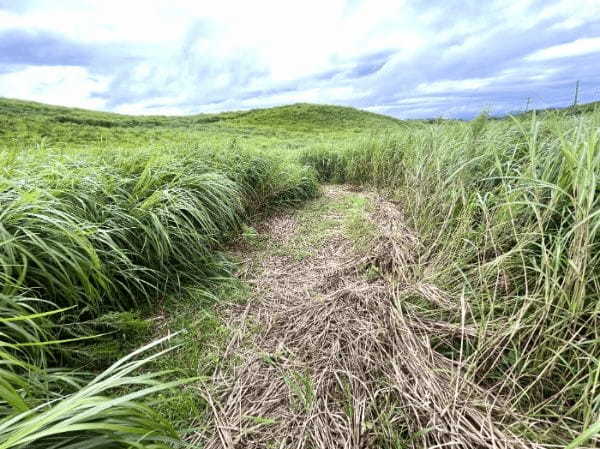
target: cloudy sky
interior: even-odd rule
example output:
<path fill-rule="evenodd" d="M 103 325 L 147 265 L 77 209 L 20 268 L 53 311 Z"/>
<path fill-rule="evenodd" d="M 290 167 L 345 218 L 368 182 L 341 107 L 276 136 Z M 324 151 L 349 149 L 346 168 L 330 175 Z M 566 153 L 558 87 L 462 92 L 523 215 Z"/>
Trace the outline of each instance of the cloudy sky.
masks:
<path fill-rule="evenodd" d="M 600 0 L 301 0 L 153 0 L 0 0 L 0 96 L 124 113 L 147 114 L 183 114 L 255 108 L 300 102 L 348 105 L 403 118 L 436 117 L 469 117 L 484 109 L 500 114 L 524 109 L 529 97 L 533 107 L 564 106 L 572 102 L 576 80 L 581 80 L 580 101 L 600 100 Z"/>

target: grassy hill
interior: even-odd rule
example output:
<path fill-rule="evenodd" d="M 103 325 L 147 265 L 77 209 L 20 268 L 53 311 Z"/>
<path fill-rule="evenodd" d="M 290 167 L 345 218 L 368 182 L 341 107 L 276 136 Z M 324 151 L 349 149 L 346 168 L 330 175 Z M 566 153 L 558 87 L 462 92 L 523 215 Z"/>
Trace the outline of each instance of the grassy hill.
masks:
<path fill-rule="evenodd" d="M 394 130 L 402 126 L 402 122 L 393 118 L 347 107 L 305 104 L 298 104 L 272 108 L 214 114 L 201 114 L 185 116 L 134 116 L 47 105 L 39 103 L 0 98 L 0 145 L 13 146 L 33 145 L 44 139 L 57 146 L 96 144 L 99 140 L 108 139 L 119 146 L 136 145 L 143 141 L 150 142 L 175 140 L 183 134 L 204 139 L 208 136 L 297 136 L 305 134 L 316 136 L 327 133 L 328 137 L 350 133 L 359 133 L 376 130 Z"/>
<path fill-rule="evenodd" d="M 169 126 L 174 127 L 225 121 L 248 125 L 250 124 L 275 127 L 280 126 L 285 127 L 296 126 L 312 128 L 343 129 L 388 126 L 394 126 L 402 123 L 400 120 L 387 116 L 342 106 L 301 103 L 269 108 L 227 112 L 215 114 L 199 114 L 183 116 L 169 116 L 151 115 L 137 116 L 50 105 L 41 103 L 14 99 L 0 98 L 0 113 L 4 116 L 14 116 L 45 119 L 52 121 L 110 127 L 143 126 Z"/>
<path fill-rule="evenodd" d="M 299 103 L 291 105 L 262 109 L 258 109 L 238 113 L 230 120 L 249 126 L 254 125 L 285 128 L 291 130 L 311 132 L 325 130 L 349 130 L 360 131 L 366 129 L 392 129 L 400 127 L 403 122 L 397 119 L 388 116 L 377 114 L 348 107 Z M 228 118 L 228 113 L 222 115 Z"/>
<path fill-rule="evenodd" d="M 550 114 L 563 114 L 567 116 L 572 116 L 576 115 L 589 114 L 600 110 L 600 100 L 595 102 L 586 103 L 573 106 L 566 107 L 560 108 L 552 108 L 536 109 L 535 111 L 521 112 L 514 114 L 516 116 L 523 116 L 530 115 L 534 112 L 539 115 Z"/>

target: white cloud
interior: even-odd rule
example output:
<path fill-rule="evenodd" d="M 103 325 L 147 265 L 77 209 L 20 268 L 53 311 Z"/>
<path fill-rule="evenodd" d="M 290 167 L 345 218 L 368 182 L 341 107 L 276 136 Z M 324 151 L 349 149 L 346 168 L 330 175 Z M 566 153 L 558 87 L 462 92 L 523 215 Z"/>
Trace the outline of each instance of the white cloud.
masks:
<path fill-rule="evenodd" d="M 561 0 L 556 2 L 545 5 L 540 15 L 540 19 L 558 19 L 559 21 L 552 28 L 559 30 L 568 30 L 596 20 L 600 15 L 600 3 L 596 0 Z"/>
<path fill-rule="evenodd" d="M 31 66 L 21 70 L 5 74 L 0 74 L 0 96 L 14 98 L 25 98 L 30 100 L 53 104 L 94 109 L 102 109 L 105 105 L 104 100 L 92 97 L 92 93 L 104 91 L 108 85 L 108 79 L 104 77 L 91 76 L 85 68 L 68 66 Z"/>
<path fill-rule="evenodd" d="M 190 27 L 199 27 L 204 35 L 190 50 L 204 55 L 207 51 L 214 57 L 227 58 L 237 53 L 254 53 L 261 64 L 268 66 L 273 82 L 287 81 L 336 68 L 340 61 L 388 48 L 414 50 L 425 44 L 426 36 L 414 24 L 414 13 L 401 0 L 382 0 L 376 7 L 370 2 L 359 4 L 357 8 L 346 14 L 347 0 L 306 0 L 302 2 L 263 0 L 259 2 L 178 0 L 149 2 L 145 0 L 105 0 L 99 2 L 89 1 L 39 1 L 34 3 L 37 7 L 23 15 L 9 13 L 0 11 L 0 29 L 18 29 L 57 31 L 69 38 L 82 42 L 132 44 L 144 44 L 152 54 L 171 54 L 180 48 Z"/>
<path fill-rule="evenodd" d="M 306 0 L 302 2 L 283 0 L 238 1 L 168 0 L 22 0 L 21 13 L 0 10 L 0 31 L 28 31 L 53 33 L 50 40 L 66 44 L 52 61 L 57 61 L 73 47 L 82 57 L 73 59 L 82 67 L 47 66 L 36 67 L 9 63 L 0 69 L 18 71 L 0 76 L 0 95 L 123 112 L 173 114 L 259 107 L 300 101 L 350 104 L 392 111 L 426 100 L 428 108 L 461 100 L 452 93 L 467 92 L 470 96 L 489 93 L 499 85 L 519 88 L 528 83 L 549 85 L 564 72 L 552 60 L 600 51 L 600 39 L 576 30 L 600 16 L 600 0 L 525 0 L 518 2 L 495 0 L 487 3 L 450 0 L 443 2 L 414 2 L 407 0 Z M 561 31 L 572 43 L 554 46 L 557 38 L 546 31 L 550 25 Z M 42 57 L 49 49 L 40 43 L 41 51 L 31 53 L 45 64 L 50 64 Z M 535 52 L 545 44 L 550 47 Z"/>
<path fill-rule="evenodd" d="M 526 59 L 532 61 L 540 61 L 568 57 L 579 56 L 587 54 L 600 52 L 600 37 L 593 38 L 582 38 L 565 44 L 553 46 L 536 52 L 526 57 Z"/>
<path fill-rule="evenodd" d="M 304 90 L 245 100 L 242 103 L 244 107 L 263 107 L 281 104 L 301 102 L 320 103 L 326 103 L 330 102 L 337 103 L 362 98 L 369 94 L 367 91 L 360 91 L 350 86 L 344 87 L 314 88 Z"/>
<path fill-rule="evenodd" d="M 187 113 L 178 105 L 159 104 L 156 103 L 162 99 L 155 99 L 141 102 L 131 103 L 119 106 L 113 110 L 114 112 L 132 115 L 181 115 Z"/>
<path fill-rule="evenodd" d="M 422 83 L 416 86 L 417 93 L 432 94 L 442 93 L 452 91 L 470 91 L 479 89 L 484 87 L 490 85 L 493 79 L 465 79 L 463 80 L 444 80 L 431 83 Z"/>

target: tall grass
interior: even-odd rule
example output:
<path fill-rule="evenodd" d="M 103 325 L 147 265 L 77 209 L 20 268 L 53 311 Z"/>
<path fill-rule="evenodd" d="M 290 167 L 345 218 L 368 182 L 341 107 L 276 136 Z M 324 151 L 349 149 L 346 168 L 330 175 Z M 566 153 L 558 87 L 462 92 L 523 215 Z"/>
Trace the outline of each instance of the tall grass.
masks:
<path fill-rule="evenodd" d="M 36 335 L 27 343 L 4 343 L 0 352 L 2 367 L 0 371 L 0 449 L 17 448 L 128 448 L 134 447 L 155 448 L 171 448 L 181 442 L 177 432 L 170 423 L 152 410 L 151 403 L 141 402 L 155 393 L 180 385 L 192 379 L 184 379 L 168 382 L 164 381 L 164 372 L 137 374 L 133 372 L 170 350 L 164 350 L 142 358 L 135 357 L 162 343 L 165 339 L 158 340 L 125 357 L 91 380 L 81 373 L 56 370 L 17 358 L 23 346 L 43 349 L 48 342 Z M 31 324 L 45 314 L 15 316 L 0 319 L 0 331 L 3 336 L 7 335 L 4 329 L 11 328 L 13 332 L 37 327 Z M 126 388 L 129 393 L 112 398 L 111 393 Z M 25 326 L 18 328 L 10 325 L 18 322 L 26 322 Z"/>
<path fill-rule="evenodd" d="M 341 148 L 318 147 L 302 152 L 300 160 L 316 168 L 322 181 L 370 184 L 386 190 L 400 202 L 410 224 L 420 235 L 422 246 L 419 262 L 414 268 L 417 277 L 445 289 L 458 301 L 467 298 L 469 323 L 479 328 L 477 339 L 440 344 L 440 348 L 456 360 L 466 359 L 465 374 L 477 383 L 491 387 L 517 407 L 524 417 L 520 433 L 537 441 L 565 445 L 587 431 L 588 444 L 600 442 L 597 434 L 600 411 L 600 113 L 594 112 L 574 117 L 560 112 L 550 112 L 538 117 L 534 114 L 494 121 L 482 116 L 469 123 L 414 124 L 392 134 L 353 140 Z M 460 313 L 443 312 L 413 297 L 414 305 L 424 314 L 462 323 Z"/>
<path fill-rule="evenodd" d="M 242 223 L 248 216 L 272 207 L 292 204 L 315 195 L 318 189 L 312 172 L 290 164 L 284 168 L 276 159 L 238 152 L 198 155 L 188 151 L 169 156 L 126 156 L 107 161 L 104 154 L 100 160 L 79 159 L 82 155 L 72 156 L 45 166 L 31 159 L 13 166 L 0 191 L 0 275 L 3 280 L 3 293 L 13 293 L 21 289 L 32 291 L 60 307 L 78 305 L 78 313 L 88 312 L 96 315 L 102 311 L 128 308 L 181 285 L 208 282 L 212 277 L 222 275 L 223 261 L 218 252 L 218 247 L 238 232 Z"/>
<path fill-rule="evenodd" d="M 210 289 L 214 281 L 229 274 L 232 264 L 219 252 L 224 244 L 238 233 L 250 217 L 274 208 L 292 205 L 316 195 L 319 188 L 313 171 L 282 159 L 236 147 L 213 150 L 178 144 L 168 154 L 156 149 L 132 151 L 57 151 L 48 146 L 29 151 L 0 151 L 0 283 L 0 448 L 25 447 L 86 448 L 172 447 L 179 439 L 176 430 L 146 403 L 153 393 L 179 385 L 180 381 L 166 382 L 164 373 L 133 373 L 162 353 L 131 359 L 143 351 L 136 351 L 94 378 L 78 371 L 64 351 L 75 341 L 81 346 L 90 335 L 80 333 L 84 327 L 69 325 L 97 319 L 113 311 L 137 310 L 187 286 Z M 142 349 L 146 352 L 161 342 Z"/>
<path fill-rule="evenodd" d="M 122 311 L 139 311 L 190 285 L 207 292 L 233 267 L 220 250 L 252 217 L 278 207 L 297 204 L 317 194 L 318 180 L 375 185 L 399 199 L 408 222 L 421 238 L 421 253 L 413 269 L 418 280 L 436 285 L 467 306 L 466 314 L 440 309 L 415 296 L 405 301 L 424 315 L 477 327 L 475 339 L 433 341 L 439 351 L 464 363 L 464 376 L 493 390 L 517 408 L 524 418 L 513 431 L 537 441 L 561 446 L 598 445 L 600 411 L 599 238 L 600 111 L 582 108 L 577 115 L 550 111 L 540 116 L 528 113 L 513 119 L 493 120 L 484 115 L 471 122 L 406 123 L 349 109 L 304 105 L 210 116 L 137 118 L 0 99 L 0 405 L 0 448 L 24 447 L 89 448 L 170 447 L 180 444 L 176 429 L 154 411 L 154 393 L 176 386 L 170 373 L 151 373 L 145 367 L 166 350 L 160 340 L 93 374 L 81 373 L 71 345 L 84 349 L 96 336 L 84 323 L 103 322 Z M 299 149 L 301 165 L 294 160 Z"/>

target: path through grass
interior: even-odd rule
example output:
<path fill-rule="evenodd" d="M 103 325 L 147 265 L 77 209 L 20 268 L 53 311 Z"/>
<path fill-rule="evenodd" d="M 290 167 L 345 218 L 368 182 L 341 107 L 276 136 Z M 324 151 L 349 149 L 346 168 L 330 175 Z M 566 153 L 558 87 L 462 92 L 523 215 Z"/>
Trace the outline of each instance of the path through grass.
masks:
<path fill-rule="evenodd" d="M 341 186 L 325 186 L 325 195 L 293 213 L 275 216 L 262 223 L 235 248 L 241 264 L 239 278 L 252 287 L 244 302 L 235 301 L 221 310 L 221 321 L 228 330 L 228 339 L 213 377 L 200 385 L 198 392 L 209 403 L 210 413 L 204 415 L 202 424 L 189 440 L 206 448 L 239 448 L 292 447 L 303 448 L 422 447 L 449 444 L 465 447 L 523 448 L 536 446 L 515 436 L 512 428 L 518 420 L 516 412 L 490 390 L 471 383 L 461 372 L 459 364 L 434 349 L 431 342 L 446 338 L 468 338 L 469 327 L 458 328 L 441 320 L 426 319 L 402 302 L 402 297 L 423 290 L 435 301 L 436 286 L 423 284 L 412 273 L 419 239 L 405 227 L 400 209 L 374 194 Z"/>

